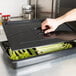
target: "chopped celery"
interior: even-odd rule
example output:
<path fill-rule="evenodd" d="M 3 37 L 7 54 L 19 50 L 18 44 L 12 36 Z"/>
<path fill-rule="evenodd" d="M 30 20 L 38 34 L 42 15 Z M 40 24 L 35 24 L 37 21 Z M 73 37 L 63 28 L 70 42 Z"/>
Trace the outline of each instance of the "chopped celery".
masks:
<path fill-rule="evenodd" d="M 57 43 L 58 44 L 46 45 L 46 46 L 40 46 L 40 47 L 36 47 L 35 49 L 31 48 L 27 50 L 27 49 L 23 49 L 23 50 L 16 50 L 16 51 L 14 51 L 12 49 L 7 50 L 9 51 L 9 58 L 13 60 L 20 60 L 20 59 L 29 58 L 29 57 L 37 56 L 37 53 L 38 55 L 41 55 L 41 54 L 51 53 L 51 52 L 59 51 L 59 50 L 64 50 L 64 49 L 72 48 L 73 47 L 72 44 L 69 43 L 64 43 L 63 41 L 62 43 Z M 28 51 L 28 50 L 30 50 Z M 30 53 L 29 52 L 30 51 Z M 30 54 L 30 53 L 32 53 Z"/>

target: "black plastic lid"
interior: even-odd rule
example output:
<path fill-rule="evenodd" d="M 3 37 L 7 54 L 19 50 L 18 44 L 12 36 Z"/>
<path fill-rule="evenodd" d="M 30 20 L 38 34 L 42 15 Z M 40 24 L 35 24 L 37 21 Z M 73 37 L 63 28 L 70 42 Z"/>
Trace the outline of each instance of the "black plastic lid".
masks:
<path fill-rule="evenodd" d="M 64 39 L 63 40 L 62 35 L 66 36 L 64 35 L 64 31 L 66 35 L 68 35 L 66 33 L 69 32 L 67 33 L 71 32 L 70 33 L 74 31 L 68 26 L 70 25 L 63 24 L 59 27 L 58 27 L 56 31 L 48 34 L 46 35 L 43 34 L 45 33 L 41 32 L 43 31 L 38 28 L 41 27 L 41 22 L 43 21 L 39 20 L 25 20 L 23 21 L 12 21 L 5 23 L 3 23 L 3 26 L 9 43 L 9 47 L 10 46 L 12 50 L 24 49 L 29 48 L 40 46 L 51 44 L 55 44 L 54 43 L 66 41 L 66 39 Z M 75 33 L 74 35 L 76 35 Z"/>

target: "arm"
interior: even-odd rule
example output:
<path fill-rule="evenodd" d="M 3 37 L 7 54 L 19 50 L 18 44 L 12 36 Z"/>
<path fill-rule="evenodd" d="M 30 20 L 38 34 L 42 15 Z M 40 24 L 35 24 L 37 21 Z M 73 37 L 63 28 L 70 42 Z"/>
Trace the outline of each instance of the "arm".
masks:
<path fill-rule="evenodd" d="M 62 24 L 66 22 L 76 21 L 76 8 L 68 12 L 62 16 L 55 19 L 47 18 L 42 24 L 42 30 L 46 29 L 46 25 L 47 26 L 50 28 L 46 30 L 45 33 L 51 32 L 56 30 L 57 27 Z"/>

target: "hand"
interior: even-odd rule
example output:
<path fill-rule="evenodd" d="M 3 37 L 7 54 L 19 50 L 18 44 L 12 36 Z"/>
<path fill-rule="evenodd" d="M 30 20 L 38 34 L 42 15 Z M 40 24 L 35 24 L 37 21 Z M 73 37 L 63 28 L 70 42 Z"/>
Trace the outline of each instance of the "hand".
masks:
<path fill-rule="evenodd" d="M 61 24 L 62 24 L 62 21 L 59 19 L 54 19 L 48 18 L 44 21 L 43 21 L 41 25 L 43 25 L 41 27 L 43 31 L 44 29 L 46 34 L 47 33 L 55 31 L 57 27 Z M 47 28 L 48 25 L 48 29 Z M 47 30 L 45 30 L 46 28 Z"/>

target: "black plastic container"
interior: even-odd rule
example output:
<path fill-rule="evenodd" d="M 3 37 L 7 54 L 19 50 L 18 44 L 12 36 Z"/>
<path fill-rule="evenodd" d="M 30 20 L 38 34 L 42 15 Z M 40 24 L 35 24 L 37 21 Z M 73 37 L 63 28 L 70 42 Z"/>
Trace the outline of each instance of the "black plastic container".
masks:
<path fill-rule="evenodd" d="M 76 53 L 76 47 L 70 48 L 72 49 L 63 50 L 56 52 L 54 52 L 46 54 L 36 56 L 23 59 L 19 60 L 13 60 L 9 59 L 9 56 L 7 52 L 7 46 L 3 43 L 8 43 L 8 46 L 12 48 L 15 52 L 15 50 L 23 49 L 32 48 L 36 47 L 41 46 L 52 44 L 58 43 L 60 42 L 64 42 L 68 41 L 68 42 L 73 40 L 76 39 L 75 36 L 76 34 L 75 35 L 75 30 L 73 30 L 72 26 L 67 24 L 64 24 L 57 28 L 58 29 L 54 32 L 50 33 L 51 34 L 47 36 L 49 37 L 44 37 L 44 33 L 39 29 L 39 30 L 37 29 L 41 26 L 41 22 L 43 21 L 39 20 L 31 20 L 29 21 L 15 21 L 4 23 L 3 24 L 4 29 L 8 39 L 8 41 L 4 42 L 1 43 L 2 48 L 4 52 L 5 57 L 7 58 L 7 63 L 8 61 L 10 65 L 14 68 L 20 68 L 22 67 L 31 65 L 46 61 L 54 59 L 65 56 Z M 66 35 L 70 37 L 73 35 L 75 37 L 71 38 L 67 39 L 67 37 L 63 38 L 62 39 L 62 35 L 66 36 Z M 52 38 L 54 37 L 51 38 L 51 35 L 54 35 L 52 34 L 56 34 L 56 37 Z M 69 36 L 68 34 L 69 32 Z"/>
<path fill-rule="evenodd" d="M 46 54 L 36 56 L 32 57 L 19 60 L 13 60 L 9 59 L 9 56 L 4 46 L 6 46 L 2 44 L 4 43 L 1 43 L 3 51 L 4 51 L 4 55 L 6 59 L 6 60 L 11 67 L 15 69 L 20 68 L 27 66 L 29 66 L 40 63 L 41 62 L 52 60 L 60 57 L 67 56 L 73 54 L 75 54 L 76 52 L 76 47 L 71 48 L 66 50 L 63 50 L 59 51 Z"/>

